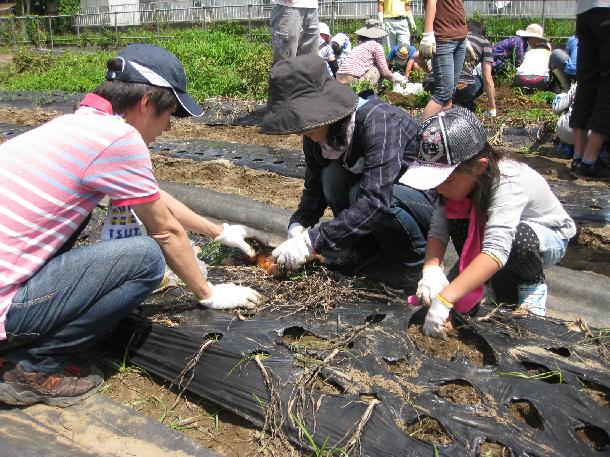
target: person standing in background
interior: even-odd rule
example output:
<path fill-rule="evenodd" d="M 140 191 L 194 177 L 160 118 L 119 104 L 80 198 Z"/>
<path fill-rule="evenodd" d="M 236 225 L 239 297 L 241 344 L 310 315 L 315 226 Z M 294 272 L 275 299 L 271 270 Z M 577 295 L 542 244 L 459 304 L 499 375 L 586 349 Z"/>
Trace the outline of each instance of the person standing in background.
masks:
<path fill-rule="evenodd" d="M 410 0 L 378 0 L 378 19 L 383 25 L 388 34 L 386 38 L 386 44 L 388 49 L 392 49 L 397 45 L 408 48 L 411 34 L 416 31 L 416 26 L 410 4 Z"/>
<path fill-rule="evenodd" d="M 318 0 L 275 0 L 275 5 L 271 12 L 270 23 L 273 51 L 273 64 L 282 59 L 310 53 L 317 54 L 319 45 Z"/>
<path fill-rule="evenodd" d="M 495 91 L 495 84 L 492 75 L 492 70 L 493 58 L 491 44 L 486 37 L 486 29 L 482 23 L 472 19 L 468 21 L 468 33 L 467 38 L 473 51 L 472 54 L 467 56 L 459 79 L 453 101 L 454 102 L 472 110 L 476 99 L 485 91 L 488 102 L 488 108 L 484 114 L 494 117 L 497 115 Z M 480 68 L 480 73 L 476 70 Z"/>
<path fill-rule="evenodd" d="M 434 90 L 430 99 L 423 112 L 422 119 L 425 119 L 440 111 L 451 107 L 454 91 L 464 62 L 467 45 L 466 41 L 467 29 L 463 0 L 426 0 L 426 5 L 423 37 L 420 44 L 419 55 L 425 59 L 432 59 L 432 69 L 434 76 Z"/>
<path fill-rule="evenodd" d="M 603 143 L 610 133 L 610 0 L 577 0 L 576 35 L 579 39 L 579 49 L 577 59 L 577 88 L 569 126 L 573 128 L 574 145 L 574 155 L 571 169 L 576 177 L 606 180 L 610 179 L 610 169 L 597 162 Z"/>

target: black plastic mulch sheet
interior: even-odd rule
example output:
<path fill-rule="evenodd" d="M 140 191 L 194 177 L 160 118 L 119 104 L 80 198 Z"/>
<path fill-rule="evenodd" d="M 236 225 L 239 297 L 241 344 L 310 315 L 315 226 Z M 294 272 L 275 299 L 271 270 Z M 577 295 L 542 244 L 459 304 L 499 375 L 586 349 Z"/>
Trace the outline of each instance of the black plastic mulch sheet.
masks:
<path fill-rule="evenodd" d="M 610 381 L 607 346 L 608 332 L 592 329 L 590 335 L 569 328 L 563 321 L 517 316 L 505 311 L 482 308 L 478 318 L 465 319 L 459 331 L 483 356 L 479 367 L 458 352 L 448 361 L 428 355 L 407 336 L 407 327 L 423 323 L 424 310 L 380 303 L 347 303 L 318 318 L 307 312 L 295 314 L 279 310 L 262 312 L 239 319 L 233 313 L 199 309 L 169 293 L 167 300 L 175 306 L 167 315 L 167 322 L 152 323 L 146 318 L 131 316 L 114 336 L 131 348 L 131 361 L 170 381 L 192 378 L 187 390 L 234 412 L 259 426 L 280 427 L 291 440 L 308 447 L 303 431 L 312 434 L 318 446 L 364 456 L 479 455 L 481 443 L 491 442 L 506 446 L 514 456 L 577 456 L 610 455 Z M 444 387 L 453 383 L 471 387 L 480 400 L 462 404 L 451 402 L 441 393 Z M 423 441 L 432 418 L 437 420 L 444 438 L 433 438 L 438 444 Z M 200 353 L 193 372 L 182 371 L 196 353 Z M 511 414 L 509 407 L 522 413 Z"/>

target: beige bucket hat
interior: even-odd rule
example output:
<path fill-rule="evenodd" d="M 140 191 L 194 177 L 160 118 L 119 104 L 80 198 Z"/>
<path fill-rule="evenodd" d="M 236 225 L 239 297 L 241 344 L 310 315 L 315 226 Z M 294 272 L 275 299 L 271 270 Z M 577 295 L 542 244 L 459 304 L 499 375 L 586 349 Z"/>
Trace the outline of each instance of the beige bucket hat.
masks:
<path fill-rule="evenodd" d="M 528 37 L 536 38 L 548 41 L 548 39 L 543 36 L 544 32 L 543 27 L 538 24 L 534 23 L 527 26 L 525 30 L 517 30 L 516 35 L 525 38 L 530 38 Z"/>

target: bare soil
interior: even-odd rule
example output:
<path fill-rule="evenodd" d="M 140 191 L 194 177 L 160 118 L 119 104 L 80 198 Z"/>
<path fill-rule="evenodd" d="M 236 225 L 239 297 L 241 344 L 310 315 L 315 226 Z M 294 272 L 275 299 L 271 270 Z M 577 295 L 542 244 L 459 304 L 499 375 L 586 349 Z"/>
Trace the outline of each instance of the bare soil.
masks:
<path fill-rule="evenodd" d="M 507 407 L 509 413 L 514 417 L 532 427 L 540 430 L 544 429 L 541 418 L 539 413 L 529 400 L 514 400 L 509 403 Z"/>
<path fill-rule="evenodd" d="M 592 426 L 586 426 L 577 429 L 576 434 L 582 441 L 586 443 L 590 446 L 595 450 L 599 452 L 604 451 L 610 443 L 610 439 L 604 430 L 598 427 Z"/>
<path fill-rule="evenodd" d="M 479 456 L 482 457 L 510 457 L 511 454 L 509 448 L 500 443 L 495 442 L 485 441 L 480 445 Z"/>
<path fill-rule="evenodd" d="M 579 378 L 579 380 L 583 386 L 582 391 L 596 402 L 602 406 L 606 408 L 610 408 L 610 389 L 600 384 L 590 380 Z"/>
<path fill-rule="evenodd" d="M 454 361 L 464 359 L 469 363 L 476 366 L 481 367 L 489 364 L 488 355 L 490 350 L 482 338 L 462 328 L 453 328 L 447 332 L 446 338 L 442 339 L 425 336 L 422 331 L 422 325 L 414 324 L 407 329 L 407 334 L 419 350 L 430 356 L 450 361 Z"/>
<path fill-rule="evenodd" d="M 99 390 L 103 395 L 149 416 L 175 430 L 180 431 L 199 444 L 212 449 L 227 457 L 242 457 L 276 455 L 291 457 L 298 457 L 306 455 L 290 445 L 277 439 L 273 440 L 261 433 L 260 429 L 234 414 L 194 396 L 184 395 L 179 399 L 175 389 L 170 390 L 167 382 L 151 376 L 143 370 L 133 365 L 124 366 L 118 370 L 108 362 L 102 366 L 106 381 Z"/>
<path fill-rule="evenodd" d="M 453 442 L 453 441 L 439 421 L 431 417 L 423 416 L 413 423 L 407 426 L 405 432 L 412 437 L 436 445 L 447 445 Z"/>
<path fill-rule="evenodd" d="M 445 399 L 453 403 L 462 404 L 478 404 L 482 403 L 481 397 L 476 388 L 466 381 L 452 381 L 441 386 L 438 390 L 438 394 Z"/>

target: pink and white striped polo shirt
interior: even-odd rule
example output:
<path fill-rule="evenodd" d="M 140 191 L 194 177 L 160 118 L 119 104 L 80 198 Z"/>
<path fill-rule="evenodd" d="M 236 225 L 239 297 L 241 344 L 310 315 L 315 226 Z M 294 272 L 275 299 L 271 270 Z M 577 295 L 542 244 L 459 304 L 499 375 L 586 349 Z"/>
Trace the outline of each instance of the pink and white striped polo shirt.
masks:
<path fill-rule="evenodd" d="M 111 115 L 110 103 L 100 97 L 89 94 L 75 113 L 59 117 L 37 128 L 22 134 L 0 145 L 0 340 L 6 339 L 5 324 L 7 312 L 20 285 L 32 277 L 57 251 L 71 236 L 104 196 L 108 195 L 114 205 L 120 206 L 140 204 L 157 200 L 161 196 L 153 172 L 149 151 L 138 131 L 120 117 Z"/>

